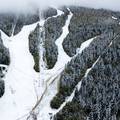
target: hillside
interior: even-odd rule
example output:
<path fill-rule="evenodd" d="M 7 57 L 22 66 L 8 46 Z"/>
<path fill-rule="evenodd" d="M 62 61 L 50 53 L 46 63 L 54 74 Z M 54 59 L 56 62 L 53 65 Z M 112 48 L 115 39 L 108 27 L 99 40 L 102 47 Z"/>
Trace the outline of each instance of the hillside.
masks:
<path fill-rule="evenodd" d="M 5 13 L 0 13 L 0 77 L 0 118 L 2 120 L 34 120 L 120 120 L 120 85 L 119 87 L 120 79 L 120 33 L 120 12 L 102 9 L 96 9 L 77 6 L 61 6 L 63 7 L 55 8 L 49 7 L 48 9 L 41 11 L 38 9 L 32 13 L 23 14 Z"/>

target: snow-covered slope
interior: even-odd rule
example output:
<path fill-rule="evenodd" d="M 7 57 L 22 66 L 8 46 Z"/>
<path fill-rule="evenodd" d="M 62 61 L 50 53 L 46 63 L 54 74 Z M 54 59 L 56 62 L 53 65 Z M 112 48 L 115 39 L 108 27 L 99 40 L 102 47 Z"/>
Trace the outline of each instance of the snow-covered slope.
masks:
<path fill-rule="evenodd" d="M 44 25 L 44 21 L 43 20 L 39 22 L 31 25 L 25 26 L 23 28 L 20 33 L 14 36 L 8 37 L 5 33 L 1 31 L 2 35 L 3 42 L 5 46 L 9 49 L 10 53 L 11 63 L 9 67 L 8 73 L 6 75 L 4 79 L 6 84 L 5 85 L 5 93 L 3 97 L 1 98 L 0 102 L 1 110 L 0 108 L 1 119 L 3 120 L 7 120 L 9 117 L 9 120 L 25 119 L 29 116 L 29 112 L 31 111 L 33 107 L 36 103 L 39 97 L 40 98 L 42 95 L 42 91 L 46 88 L 46 84 L 44 84 L 42 88 L 40 88 L 39 83 L 41 74 L 43 74 L 42 77 L 48 74 L 49 70 L 46 73 L 46 69 L 43 73 L 43 71 L 41 71 L 40 75 L 34 71 L 33 67 L 34 65 L 34 61 L 32 56 L 29 51 L 28 37 L 31 31 L 34 30 L 38 23 L 42 26 Z M 51 95 L 52 97 L 53 98 L 57 91 L 57 81 L 54 85 L 54 82 L 51 87 L 48 89 L 50 92 L 51 94 L 52 92 L 55 94 L 46 95 L 48 96 L 44 102 L 43 100 L 43 105 L 45 105 L 46 100 L 49 101 L 50 101 Z M 61 65 L 57 65 L 58 67 L 53 70 L 50 71 L 49 77 L 46 76 L 46 83 L 50 76 L 52 80 L 57 78 L 60 73 L 59 70 L 60 69 L 59 66 Z M 52 17 L 56 17 L 62 14 L 63 14 L 63 12 L 59 10 L 57 10 L 58 14 L 55 16 Z M 45 111 L 45 109 L 49 106 L 45 106 L 47 107 L 41 110 L 44 111 L 44 115 L 43 118 L 46 118 Z M 56 71 L 57 75 L 56 77 L 55 73 Z M 64 36 L 60 38 L 62 39 L 63 38 Z M 42 90 L 41 92 L 38 91 Z M 48 93 L 45 94 L 49 94 L 49 91 Z M 60 62 L 57 63 L 60 64 Z M 52 86 L 52 90 L 51 88 Z"/>
<path fill-rule="evenodd" d="M 11 63 L 9 67 L 8 73 L 6 74 L 5 81 L 5 93 L 3 97 L 1 98 L 0 103 L 1 108 L 0 111 L 1 116 L 0 118 L 3 120 L 15 120 L 20 117 L 29 112 L 29 111 L 34 103 L 35 105 L 36 99 L 36 95 L 34 87 L 34 83 L 37 78 L 38 80 L 38 74 L 34 71 L 33 67 L 34 63 L 32 56 L 29 51 L 28 44 L 28 36 L 32 30 L 36 27 L 37 23 L 31 25 L 23 27 L 22 31 L 17 35 L 15 36 L 10 37 L 6 36 L 2 31 L 2 38 L 5 45 L 5 46 L 9 48 L 10 53 Z"/>
<path fill-rule="evenodd" d="M 55 65 L 53 69 L 47 70 L 42 70 L 42 74 L 40 73 L 42 77 L 40 78 L 45 81 L 39 83 L 43 83 L 41 84 L 43 85 L 39 86 L 43 88 L 39 88 L 37 89 L 42 89 L 42 91 L 43 91 L 41 95 L 39 94 L 40 97 L 39 98 L 35 106 L 34 105 L 34 110 L 31 112 L 34 112 L 34 114 L 38 114 L 38 119 L 41 120 L 49 120 L 52 114 L 54 114 L 55 111 L 51 109 L 50 104 L 50 102 L 56 94 L 57 92 L 57 88 L 58 90 L 57 86 L 58 82 L 60 76 L 59 76 L 62 71 L 63 71 L 64 67 L 71 58 L 64 52 L 62 44 L 64 39 L 67 35 L 69 33 L 68 28 L 68 27 L 70 23 L 70 21 L 72 17 L 72 13 L 70 11 L 70 15 L 69 13 L 68 18 L 64 27 L 63 28 L 63 32 L 61 36 L 56 40 L 56 44 L 58 47 L 58 60 Z M 58 14 L 62 15 L 62 12 L 58 11 Z"/>
<path fill-rule="evenodd" d="M 1 31 L 2 38 L 5 46 L 9 48 L 11 61 L 8 72 L 5 77 L 5 93 L 3 97 L 1 98 L 0 103 L 1 108 L 0 111 L 0 118 L 3 120 L 24 120 L 28 119 L 29 120 L 33 120 L 33 116 L 38 118 L 38 120 L 48 120 L 52 119 L 53 115 L 54 115 L 62 109 L 68 102 L 72 101 L 73 97 L 74 97 L 76 88 L 75 88 L 73 92 L 66 100 L 61 106 L 58 110 L 55 110 L 50 107 L 50 103 L 54 96 L 57 94 L 58 90 L 58 85 L 61 73 L 64 69 L 66 64 L 73 58 L 77 56 L 76 55 L 73 57 L 69 57 L 64 50 L 62 45 L 64 40 L 67 36 L 69 34 L 69 30 L 68 28 L 70 24 L 71 19 L 73 15 L 69 8 L 69 14 L 65 24 L 63 28 L 61 29 L 63 30 L 61 36 L 56 40 L 55 44 L 57 45 L 58 49 L 58 56 L 57 61 L 53 69 L 49 69 L 49 70 L 45 68 L 45 64 L 43 58 L 43 54 L 44 50 L 43 46 L 44 38 L 39 38 L 40 40 L 40 73 L 36 73 L 33 68 L 34 64 L 34 61 L 32 56 L 29 51 L 28 37 L 31 31 L 33 31 L 37 25 L 38 24 L 43 27 L 44 25 L 45 20 L 42 20 L 36 23 L 26 26 L 24 26 L 20 33 L 14 36 L 9 37 L 4 33 Z M 77 49 L 77 54 L 81 54 L 84 49 L 89 46 L 92 41 L 94 38 L 88 40 L 81 44 L 81 47 Z M 63 14 L 63 12 L 59 10 L 57 10 L 58 14 L 52 17 L 56 17 L 62 14 Z M 81 86 L 81 82 L 79 82 L 76 86 L 79 90 Z M 44 32 L 44 28 L 42 29 L 41 27 L 41 31 Z"/>
<path fill-rule="evenodd" d="M 69 28 L 70 21 L 72 17 L 72 13 L 70 12 L 67 19 L 64 28 L 63 26 L 63 31 L 60 37 L 55 42 L 58 47 L 58 59 L 53 69 L 41 71 L 43 72 L 42 75 L 44 81 L 42 87 L 43 94 L 41 96 L 33 108 L 32 112 L 30 113 L 33 113 L 29 116 L 30 120 L 32 119 L 33 115 L 36 116 L 40 120 L 52 120 L 54 115 L 62 109 L 68 102 L 72 101 L 73 96 L 74 98 L 75 90 L 73 92 L 70 97 L 69 96 L 63 104 L 62 104 L 60 108 L 56 110 L 51 108 L 50 105 L 50 103 L 53 98 L 56 94 L 58 90 L 58 85 L 60 77 L 61 72 L 63 71 L 65 66 L 72 58 L 73 57 L 69 57 L 65 52 L 62 44 L 64 40 L 69 33 L 68 26 Z M 85 48 L 89 46 L 89 45 L 92 41 L 95 38 L 91 38 L 93 39 L 88 40 L 81 45 L 79 53 L 81 53 Z M 79 88 L 80 88 L 81 82 L 76 86 Z M 68 10 L 70 11 L 69 8 Z"/>

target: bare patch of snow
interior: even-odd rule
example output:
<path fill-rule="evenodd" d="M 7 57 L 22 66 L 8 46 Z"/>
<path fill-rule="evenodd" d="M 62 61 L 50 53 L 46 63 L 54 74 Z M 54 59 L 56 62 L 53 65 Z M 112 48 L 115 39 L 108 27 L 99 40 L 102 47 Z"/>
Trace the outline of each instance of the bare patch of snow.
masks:
<path fill-rule="evenodd" d="M 76 51 L 77 54 L 82 53 L 82 51 L 90 45 L 90 44 L 96 37 L 89 39 L 82 43 L 80 47 L 81 48 L 77 48 Z"/>
<path fill-rule="evenodd" d="M 98 58 L 94 63 L 91 68 L 88 68 L 86 72 L 84 77 L 87 77 L 88 74 L 96 64 L 99 60 L 100 59 L 100 55 Z"/>
<path fill-rule="evenodd" d="M 60 75 L 63 70 L 64 70 L 65 64 L 67 64 L 71 59 L 65 52 L 62 45 L 63 41 L 68 34 L 69 32 L 68 27 L 70 23 L 70 21 L 72 17 L 72 13 L 70 11 L 70 15 L 68 15 L 68 18 L 64 27 L 63 28 L 63 32 L 60 37 L 56 40 L 56 44 L 58 47 L 58 60 L 55 65 L 53 69 L 48 70 L 44 69 L 42 70 L 41 79 L 45 80 L 43 85 L 40 89 L 42 88 L 42 93 L 44 94 L 40 95 L 42 96 L 42 100 L 41 101 L 41 96 L 37 102 L 39 102 L 38 107 L 37 105 L 34 111 L 34 112 L 39 115 L 38 116 L 39 120 L 49 120 L 50 118 L 50 114 L 53 114 L 54 112 L 54 111 L 50 106 L 50 102 L 56 94 L 58 90 L 57 86 L 59 78 Z M 59 11 L 61 10 L 56 10 L 58 11 L 58 15 L 60 15 L 64 13 Z"/>
<path fill-rule="evenodd" d="M 117 18 L 113 16 L 112 15 L 112 19 L 117 20 Z"/>

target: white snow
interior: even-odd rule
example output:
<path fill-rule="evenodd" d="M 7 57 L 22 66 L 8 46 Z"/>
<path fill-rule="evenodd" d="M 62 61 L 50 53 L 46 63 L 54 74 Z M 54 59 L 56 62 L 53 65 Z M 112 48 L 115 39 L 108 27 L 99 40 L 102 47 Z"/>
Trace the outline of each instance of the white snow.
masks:
<path fill-rule="evenodd" d="M 96 37 L 89 39 L 82 43 L 79 49 L 78 47 L 76 51 L 77 54 L 76 55 L 80 53 L 82 53 L 82 51 L 90 45 L 90 44 Z"/>
<path fill-rule="evenodd" d="M 65 25 L 62 29 L 63 30 L 62 35 L 55 41 L 57 42 L 55 42 L 58 47 L 58 60 L 55 65 L 53 69 L 55 69 L 61 67 L 61 68 L 65 66 L 66 62 L 67 64 L 69 60 L 70 62 L 71 59 L 66 53 L 63 48 L 63 45 L 62 44 L 64 40 L 67 36 L 69 32 L 68 28 L 70 23 L 70 21 L 72 17 L 73 16 L 71 12 L 70 11 L 70 15 L 68 15 L 68 18 Z"/>
<path fill-rule="evenodd" d="M 7 68 L 8 68 L 8 66 L 3 64 L 0 64 L 0 67 Z"/>
<path fill-rule="evenodd" d="M 51 5 L 51 7 L 57 10 L 57 15 L 51 17 L 57 17 L 62 15 L 63 13 L 64 15 L 64 12 L 60 10 L 56 7 Z"/>
<path fill-rule="evenodd" d="M 82 81 L 78 82 L 78 83 L 74 89 L 71 95 L 70 96 L 66 98 L 65 102 L 63 102 L 63 103 L 57 111 L 55 111 L 55 114 L 59 112 L 59 111 L 63 109 L 63 108 L 67 103 L 72 101 L 73 97 L 74 97 L 76 88 L 77 88 L 78 92 L 79 91 L 81 87 Z M 82 43 L 80 48 L 78 48 L 77 53 L 78 55 L 80 53 L 81 54 L 83 50 L 89 46 L 90 44 L 96 37 L 93 38 L 88 40 L 83 43 Z M 94 63 L 91 68 L 87 69 L 85 74 L 84 77 L 87 77 L 88 74 L 92 68 L 93 68 L 100 58 L 100 56 Z M 74 58 L 76 56 L 75 54 Z"/>
<path fill-rule="evenodd" d="M 99 60 L 100 59 L 100 55 L 98 58 L 94 63 L 91 68 L 88 68 L 86 72 L 84 77 L 87 77 L 88 74 L 96 64 Z"/>
<path fill-rule="evenodd" d="M 62 103 L 59 109 L 57 109 L 54 113 L 54 115 L 64 108 L 65 105 L 73 100 L 73 97 L 74 99 L 76 89 L 79 91 L 80 90 L 82 81 L 80 81 L 76 86 L 71 94 L 71 95 L 66 98 L 65 102 Z"/>
<path fill-rule="evenodd" d="M 16 120 L 20 119 L 22 120 L 27 118 L 31 110 L 36 103 L 38 99 L 38 97 L 36 93 L 39 93 L 40 87 L 39 89 L 35 88 L 40 78 L 39 74 L 35 72 L 33 68 L 34 64 L 34 61 L 32 56 L 29 51 L 28 41 L 28 37 L 31 31 L 35 29 L 35 28 L 38 23 L 42 26 L 42 24 L 43 26 L 45 21 L 41 21 L 32 25 L 24 26 L 20 33 L 15 36 L 8 37 L 5 33 L 1 31 L 1 33 L 4 45 L 9 49 L 10 53 L 11 63 L 5 78 L 4 79 L 6 84 L 5 85 L 5 93 L 3 97 L 1 98 L 0 102 L 1 110 L 0 108 L 1 119 L 4 120 Z M 48 92 L 45 93 L 45 96 L 47 96 L 41 104 L 44 107 L 40 108 L 40 116 L 42 113 L 42 120 L 48 120 L 49 115 L 46 111 L 51 111 L 49 104 L 51 100 L 57 92 L 57 82 L 52 81 L 59 78 L 59 74 L 63 71 L 61 70 L 61 65 L 60 67 L 61 61 L 56 64 L 60 64 L 50 71 L 48 70 L 43 69 L 45 73 L 41 76 L 46 79 L 45 80 L 46 84 L 43 85 L 42 90 L 46 89 L 48 87 L 45 85 L 50 85 L 47 90 Z M 64 29 L 64 33 L 65 32 L 60 39 L 61 40 L 65 38 L 68 33 L 68 29 Z M 57 10 L 58 13 L 56 17 L 62 14 L 63 14 L 63 12 L 59 10 Z M 69 23 L 66 23 L 66 28 L 68 27 Z M 67 20 L 70 20 L 70 16 L 69 19 Z M 61 55 L 60 51 L 59 54 Z M 61 57 L 60 60 L 62 60 Z M 66 60 L 65 63 L 67 63 Z"/>
<path fill-rule="evenodd" d="M 40 51 L 40 64 L 39 62 L 40 69 L 40 73 L 39 77 L 40 75 L 40 80 L 38 81 L 39 85 L 37 86 L 36 84 L 37 89 L 36 87 L 37 91 L 42 91 L 38 93 L 37 92 L 38 96 L 42 96 L 41 95 L 44 91 L 46 84 L 45 86 L 46 80 L 47 80 L 53 77 L 54 77 L 56 71 L 59 72 L 59 68 L 54 68 L 54 71 L 53 69 L 51 70 L 46 70 L 46 64 L 44 60 L 43 59 L 43 54 L 45 50 L 44 49 L 44 39 L 45 41 L 44 34 L 45 36 L 44 24 L 47 20 L 51 18 L 51 17 L 49 17 L 45 20 L 41 19 L 39 23 L 41 27 L 42 27 L 40 31 L 43 32 L 44 36 L 43 34 L 43 38 L 39 38 L 40 40 L 40 49 L 39 47 Z M 63 14 L 64 14 L 62 11 L 54 7 L 57 11 L 57 15 L 53 16 L 52 17 L 57 17 L 62 15 Z M 40 18 L 42 18 L 41 16 Z"/>
<path fill-rule="evenodd" d="M 47 70 L 44 69 L 43 73 L 42 74 L 42 79 L 44 79 L 44 84 L 42 88 L 43 93 L 45 92 L 44 96 L 42 100 L 41 102 L 40 100 L 40 104 L 37 107 L 35 111 L 35 112 L 39 114 L 38 115 L 39 120 L 49 120 L 50 118 L 50 117 L 49 113 L 53 113 L 52 114 L 56 111 L 52 109 L 51 110 L 50 103 L 50 102 L 56 94 L 58 90 L 57 86 L 59 78 L 59 77 L 61 73 L 64 69 L 65 65 L 72 59 L 65 53 L 62 45 L 63 41 L 68 34 L 69 32 L 68 27 L 70 23 L 70 21 L 72 17 L 72 13 L 70 11 L 70 15 L 68 15 L 68 18 L 64 27 L 63 26 L 63 31 L 61 35 L 56 41 L 57 42 L 55 42 L 58 47 L 58 59 L 53 69 Z M 59 11 L 60 15 L 62 12 L 60 13 Z"/>
<path fill-rule="evenodd" d="M 20 120 L 18 119 L 25 120 L 29 116 L 29 112 L 31 111 L 33 107 L 35 107 L 34 112 L 38 113 L 38 120 L 50 120 L 50 113 L 54 115 L 56 113 L 65 106 L 67 102 L 72 101 L 75 91 L 76 87 L 72 93 L 61 106 L 58 110 L 51 109 L 50 104 L 50 102 L 56 94 L 58 90 L 58 83 L 61 72 L 63 71 L 65 66 L 72 58 L 67 55 L 64 50 L 62 44 L 64 39 L 65 39 L 69 32 L 68 27 L 70 23 L 70 21 L 72 17 L 72 13 L 70 12 L 67 19 L 64 28 L 63 26 L 63 31 L 60 37 L 56 40 L 55 44 L 57 45 L 58 49 L 58 59 L 53 69 L 47 70 L 44 65 L 43 57 L 41 57 L 40 61 L 41 62 L 42 60 L 42 63 L 40 63 L 42 71 L 41 70 L 39 74 L 35 72 L 33 68 L 34 64 L 34 61 L 32 56 L 29 51 L 28 41 L 28 37 L 31 31 L 35 29 L 35 28 L 38 23 L 42 26 L 43 26 L 45 21 L 43 20 L 37 23 L 30 25 L 24 26 L 20 33 L 15 36 L 9 37 L 3 32 L 1 30 L 1 33 L 4 45 L 10 50 L 11 63 L 5 78 L 5 93 L 3 97 L 1 98 L 0 103 L 1 108 L 0 111 L 0 118 L 3 120 Z M 81 53 L 85 48 L 89 46 L 93 39 L 90 39 L 82 44 L 78 52 L 79 53 Z M 58 16 L 64 13 L 59 10 L 56 11 L 58 12 L 57 16 Z M 79 90 L 81 86 L 81 82 L 78 82 L 80 83 L 76 86 Z M 40 56 L 44 55 L 42 54 L 43 50 L 40 54 Z M 43 83 L 41 83 L 40 80 L 43 80 Z M 43 49 L 42 46 L 39 48 Z M 40 86 L 39 87 L 39 82 L 40 82 Z"/>
<path fill-rule="evenodd" d="M 34 83 L 37 78 L 38 80 L 38 74 L 33 70 L 34 62 L 33 58 L 29 51 L 28 44 L 28 37 L 31 31 L 34 30 L 37 24 L 37 23 L 31 25 L 23 27 L 23 28 L 20 33 L 15 36 L 9 37 L 2 32 L 2 37 L 4 45 L 8 48 L 10 53 L 11 63 L 9 67 L 8 72 L 5 77 L 4 79 L 5 81 L 5 92 L 4 96 L 0 99 L 0 107 L 1 105 L 0 113 L 1 117 L 0 115 L 1 120 L 15 120 L 20 117 L 29 112 L 32 107 L 33 103 L 34 105 L 36 101 L 36 95 L 34 87 Z"/>
<path fill-rule="evenodd" d="M 113 16 L 112 15 L 112 19 L 117 20 L 117 18 Z"/>
<path fill-rule="evenodd" d="M 71 94 L 71 95 L 66 98 L 65 102 L 62 103 L 59 109 L 57 109 L 54 113 L 54 115 L 60 111 L 61 110 L 62 110 L 65 105 L 69 102 L 71 102 L 75 94 L 75 90 L 77 89 L 79 91 L 81 87 L 82 81 L 80 81 L 76 86 Z M 82 53 L 82 52 L 85 48 L 89 47 L 89 46 L 91 43 L 96 37 L 95 37 L 93 38 L 92 38 L 86 41 L 81 44 L 80 48 L 79 48 L 75 51 L 77 51 L 77 53 L 73 58 L 77 56 L 77 55 Z M 91 68 L 87 70 L 84 77 L 86 77 L 89 72 L 92 68 Z M 94 67 L 94 65 L 98 62 L 96 61 L 93 65 L 92 67 Z"/>
<path fill-rule="evenodd" d="M 7 75 L 6 74 L 8 70 L 8 66 L 3 64 L 0 64 L 0 68 L 3 75 Z"/>
<path fill-rule="evenodd" d="M 97 63 L 99 60 L 101 56 L 99 56 L 97 60 L 93 63 L 92 67 L 87 69 L 87 70 L 84 77 L 87 77 L 88 74 Z M 112 40 L 108 46 L 109 48 L 112 44 Z"/>
<path fill-rule="evenodd" d="M 57 16 L 53 16 L 53 17 L 62 16 L 60 15 L 64 14 L 64 12 L 56 8 L 57 10 Z"/>
<path fill-rule="evenodd" d="M 63 13 L 64 15 L 64 12 L 54 7 L 57 11 L 57 15 L 51 16 L 54 18 L 55 18 L 62 15 Z M 46 20 L 46 21 L 51 18 L 52 17 L 48 17 Z"/>

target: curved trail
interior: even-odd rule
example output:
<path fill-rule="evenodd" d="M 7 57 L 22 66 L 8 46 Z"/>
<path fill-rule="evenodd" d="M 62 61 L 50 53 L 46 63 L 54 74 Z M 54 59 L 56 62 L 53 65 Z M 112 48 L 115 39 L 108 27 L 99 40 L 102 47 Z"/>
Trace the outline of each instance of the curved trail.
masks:
<path fill-rule="evenodd" d="M 45 69 L 43 79 L 47 74 L 51 76 L 44 80 L 45 84 L 43 91 L 43 92 L 40 98 L 35 105 L 30 113 L 31 115 L 28 120 L 35 120 L 32 117 L 36 115 L 36 118 L 38 118 L 38 120 L 52 120 L 54 115 L 58 112 L 65 106 L 67 102 L 71 101 L 74 95 L 75 91 L 71 94 L 71 96 L 67 99 L 66 100 L 61 106 L 58 110 L 53 109 L 50 107 L 50 103 L 53 98 L 56 94 L 58 90 L 57 86 L 59 79 L 60 76 L 62 71 L 63 71 L 65 66 L 70 60 L 76 56 L 76 55 L 73 57 L 69 57 L 64 50 L 62 44 L 64 40 L 67 36 L 69 33 L 68 26 L 69 28 L 70 21 L 73 15 L 72 14 L 69 9 L 68 9 L 70 13 L 69 14 L 65 24 L 63 28 L 62 27 L 63 31 L 60 37 L 55 42 L 58 47 L 58 60 L 55 65 L 53 69 L 49 70 L 46 70 Z M 85 48 L 89 46 L 89 45 L 93 40 L 95 38 L 91 38 L 93 39 L 90 39 L 81 44 L 81 46 L 77 54 L 81 53 Z M 81 84 L 80 82 L 80 84 L 79 87 Z"/>
<path fill-rule="evenodd" d="M 9 117 L 9 120 L 15 120 L 22 119 L 22 120 L 26 119 L 27 116 L 33 105 L 35 105 L 38 99 L 37 97 L 41 98 L 42 100 L 42 94 L 41 96 L 37 96 L 36 92 L 39 93 L 40 88 L 36 89 L 36 84 L 38 84 L 39 78 L 39 74 L 35 72 L 33 68 L 34 64 L 34 61 L 32 56 L 29 51 L 29 46 L 28 41 L 29 43 L 28 37 L 30 33 L 30 32 L 34 30 L 38 23 L 41 25 L 45 22 L 43 21 L 30 25 L 24 26 L 20 33 L 14 36 L 8 37 L 5 33 L 1 31 L 1 35 L 4 45 L 8 48 L 10 53 L 11 63 L 8 70 L 8 73 L 7 73 L 5 78 L 4 79 L 6 84 L 5 85 L 5 93 L 3 97 L 1 98 L 0 102 L 1 110 L 0 108 L 1 119 L 3 120 L 7 120 Z M 47 89 L 47 84 L 49 85 L 53 84 L 54 81 L 57 77 L 54 69 L 54 73 L 53 71 L 49 72 L 48 70 L 45 74 L 46 74 L 46 83 L 43 87 L 45 88 L 42 88 L 44 92 L 44 89 L 48 90 Z M 58 10 L 57 10 L 58 14 L 55 16 L 53 17 L 56 17 L 64 13 L 63 12 Z M 60 74 L 61 69 L 58 68 L 58 74 Z M 48 80 L 51 79 L 51 81 Z"/>
<path fill-rule="evenodd" d="M 68 14 L 68 19 L 67 19 L 65 24 L 63 28 L 62 27 L 63 31 L 61 35 L 56 41 L 57 42 L 55 42 L 58 47 L 58 60 L 55 65 L 53 69 L 48 70 L 44 70 L 42 71 L 42 75 L 44 80 L 44 84 L 42 89 L 43 91 L 40 97 L 36 103 L 33 107 L 33 108 L 30 112 L 30 116 L 28 116 L 28 119 L 33 119 L 32 117 L 36 115 L 39 120 L 49 120 L 51 116 L 50 115 L 55 113 L 55 110 L 51 109 L 50 104 L 50 102 L 56 94 L 58 90 L 57 86 L 59 78 L 61 73 L 64 69 L 65 66 L 71 59 L 65 52 L 62 45 L 64 39 L 65 39 L 69 32 L 68 27 L 70 23 L 70 21 L 72 17 L 72 13 L 70 12 L 69 16 Z"/>

